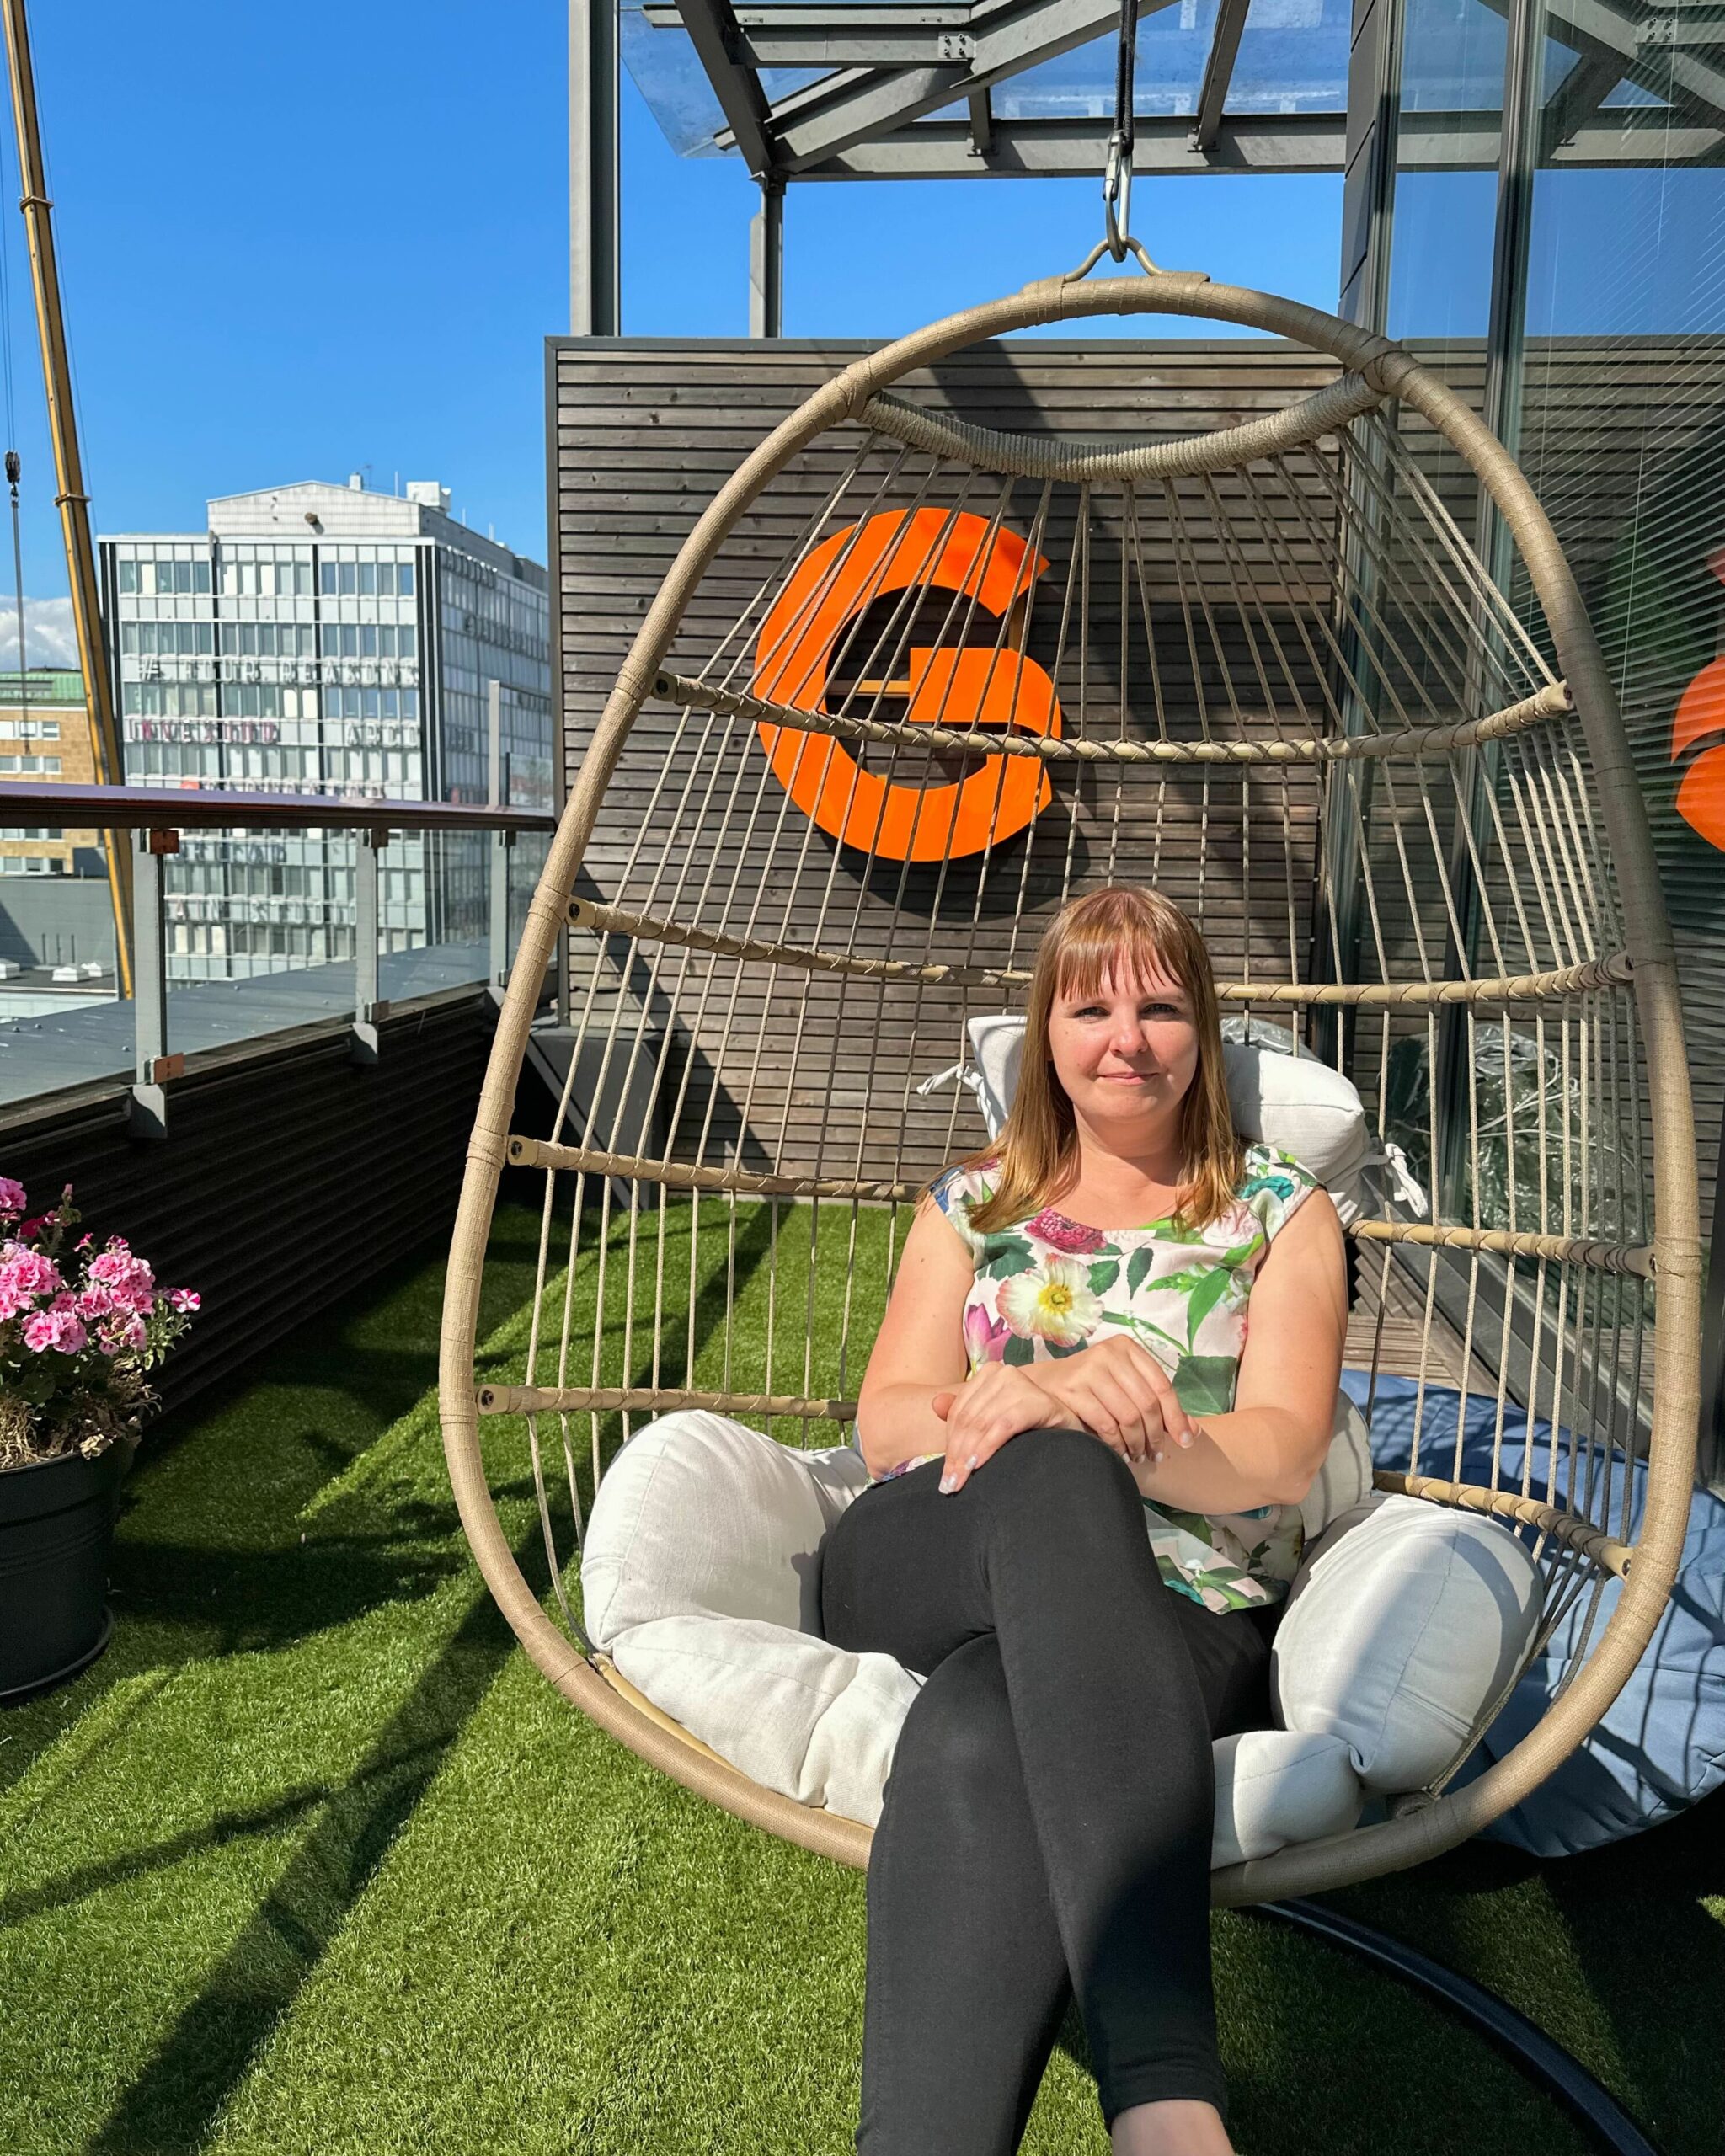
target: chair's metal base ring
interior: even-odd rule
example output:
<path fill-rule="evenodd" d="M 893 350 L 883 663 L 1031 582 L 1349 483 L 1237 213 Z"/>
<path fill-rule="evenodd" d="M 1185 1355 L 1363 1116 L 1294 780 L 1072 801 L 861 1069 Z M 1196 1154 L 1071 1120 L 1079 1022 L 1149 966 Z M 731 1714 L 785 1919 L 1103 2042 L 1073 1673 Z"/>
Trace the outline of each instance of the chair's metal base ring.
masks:
<path fill-rule="evenodd" d="M 1613 2096 L 1563 2047 L 1494 1993 L 1381 1931 L 1336 1913 L 1320 1903 L 1303 1898 L 1252 1905 L 1258 1914 L 1276 1919 L 1370 1961 L 1455 2012 L 1509 2058 L 1530 2079 L 1564 2109 L 1595 2147 L 1612 2156 L 1659 2156 L 1657 2148 Z"/>

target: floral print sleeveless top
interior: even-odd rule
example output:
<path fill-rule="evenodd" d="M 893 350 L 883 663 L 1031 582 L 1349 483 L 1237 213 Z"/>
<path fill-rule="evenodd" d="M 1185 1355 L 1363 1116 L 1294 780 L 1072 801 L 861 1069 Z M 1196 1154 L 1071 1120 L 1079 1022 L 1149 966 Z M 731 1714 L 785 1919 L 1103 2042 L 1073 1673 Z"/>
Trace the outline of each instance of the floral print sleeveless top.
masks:
<path fill-rule="evenodd" d="M 1202 1230 L 1184 1228 L 1168 1219 L 1106 1234 L 1047 1208 L 1023 1224 L 980 1235 L 969 1216 L 994 1190 L 989 1168 L 947 1171 L 931 1193 L 971 1253 L 976 1274 L 964 1308 L 963 1327 L 970 1369 L 988 1360 L 1021 1364 L 1070 1355 L 1114 1330 L 1125 1331 L 1159 1359 L 1188 1413 L 1225 1412 L 1231 1406 L 1253 1280 L 1273 1239 L 1316 1184 L 1315 1177 L 1284 1152 L 1260 1143 L 1247 1147 L 1242 1177 L 1231 1208 Z M 1298 1506 L 1271 1506 L 1220 1516 L 1176 1511 L 1144 1502 L 1148 1534 L 1164 1583 L 1216 1612 L 1278 1601 L 1286 1594 L 1301 1556 L 1302 1524 Z M 931 1452 L 898 1464 L 875 1481 L 889 1480 L 943 1454 Z"/>

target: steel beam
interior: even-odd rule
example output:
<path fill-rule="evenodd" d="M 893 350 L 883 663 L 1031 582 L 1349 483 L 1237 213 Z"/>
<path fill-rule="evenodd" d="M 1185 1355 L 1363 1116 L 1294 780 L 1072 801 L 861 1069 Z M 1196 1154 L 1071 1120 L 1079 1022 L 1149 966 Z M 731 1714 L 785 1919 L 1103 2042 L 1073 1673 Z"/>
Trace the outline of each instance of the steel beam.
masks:
<path fill-rule="evenodd" d="M 863 142 L 795 173 L 798 181 L 902 179 L 1097 177 L 1103 164 L 1110 123 L 1107 118 L 1010 121 L 993 118 L 990 152 L 985 158 L 974 149 L 969 121 L 924 121 Z M 1273 115 L 1224 122 L 1215 145 L 1206 153 L 1191 148 L 1189 118 L 1138 119 L 1134 159 L 1135 174 L 1219 171 L 1309 172 L 1341 169 L 1344 131 L 1341 115 Z"/>
<path fill-rule="evenodd" d="M 1206 152 L 1215 141 L 1221 123 L 1227 95 L 1248 10 L 1249 0 L 1220 0 L 1199 94 L 1197 114 L 1191 136 L 1193 147 Z"/>
<path fill-rule="evenodd" d="M 782 334 L 782 282 L 785 184 L 782 176 L 770 175 L 761 183 L 761 205 L 750 223 L 750 282 L 749 334 L 752 337 L 777 338 Z"/>
<path fill-rule="evenodd" d="M 617 0 L 569 0 L 570 328 L 573 334 L 616 335 L 620 330 L 620 179 L 618 116 Z"/>
<path fill-rule="evenodd" d="M 1580 53 L 1584 60 L 1616 61 L 1621 73 L 1658 97 L 1669 98 L 1681 109 L 1714 125 L 1725 125 L 1725 69 L 1717 58 L 1703 56 L 1706 46 L 1674 35 L 1674 16 L 1653 14 L 1635 20 L 1600 0 L 1550 0 L 1546 19 L 1548 35 Z M 1521 0 L 1487 0 L 1498 13 L 1509 18 Z M 1720 44 L 1715 40 L 1710 49 L 1717 56 Z"/>
<path fill-rule="evenodd" d="M 989 156 L 975 153 L 969 121 L 923 121 L 865 141 L 794 173 L 798 182 L 894 179 L 1093 178 L 1106 154 L 1108 123 L 1102 120 L 1007 121 L 995 117 Z M 1341 114 L 1273 115 L 1226 118 L 1209 152 L 1193 148 L 1188 118 L 1139 119 L 1133 163 L 1136 174 L 1330 172 L 1345 170 L 1346 131 Z M 1553 154 L 1559 168 L 1647 166 L 1661 159 L 1647 136 L 1658 132 L 1667 163 L 1700 163 L 1717 159 L 1725 147 L 1725 129 L 1698 125 L 1672 131 L 1669 115 L 1644 109 L 1600 115 Z M 1461 115 L 1402 115 L 1400 171 L 1497 170 L 1502 115 L 1494 111 Z"/>
<path fill-rule="evenodd" d="M 677 0 L 677 12 L 717 96 L 728 125 L 721 144 L 737 147 L 756 179 L 764 178 L 776 166 L 766 134 L 767 101 L 753 69 L 741 60 L 742 36 L 729 0 Z"/>
<path fill-rule="evenodd" d="M 739 36 L 736 58 L 754 68 L 906 67 L 952 61 L 965 56 L 955 41 L 971 41 L 973 8 L 964 0 L 948 5 L 738 8 L 734 10 Z M 682 20 L 674 0 L 651 0 L 642 12 L 650 28 L 681 27 Z"/>

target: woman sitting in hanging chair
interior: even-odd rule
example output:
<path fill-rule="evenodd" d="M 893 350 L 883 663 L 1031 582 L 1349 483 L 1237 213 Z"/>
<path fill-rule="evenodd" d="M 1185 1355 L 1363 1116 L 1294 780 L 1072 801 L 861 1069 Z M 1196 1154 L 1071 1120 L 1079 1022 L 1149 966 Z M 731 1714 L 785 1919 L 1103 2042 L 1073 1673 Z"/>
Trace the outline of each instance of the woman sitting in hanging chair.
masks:
<path fill-rule="evenodd" d="M 859 2147 L 864 2156 L 992 2156 L 1017 2148 L 1069 1999 L 1076 1991 L 1115 2153 L 1229 2151 L 1215 2038 L 1208 1928 L 1215 1737 L 1269 1724 L 1269 1636 L 1300 1555 L 1299 1502 L 1319 1473 L 1332 1433 L 1346 1320 L 1343 1234 L 1331 1199 L 1301 1166 L 1233 1130 L 1210 955 L 1191 921 L 1155 891 L 1116 884 L 1067 904 L 1042 940 L 1029 992 L 1022 1070 L 1008 1120 L 991 1145 L 940 1176 L 919 1204 L 858 1398 L 857 1434 L 873 1480 L 822 1543 L 821 1614 L 829 1641 L 891 1655 L 927 1678 L 899 1735 L 867 1877 L 868 1940 Z"/>

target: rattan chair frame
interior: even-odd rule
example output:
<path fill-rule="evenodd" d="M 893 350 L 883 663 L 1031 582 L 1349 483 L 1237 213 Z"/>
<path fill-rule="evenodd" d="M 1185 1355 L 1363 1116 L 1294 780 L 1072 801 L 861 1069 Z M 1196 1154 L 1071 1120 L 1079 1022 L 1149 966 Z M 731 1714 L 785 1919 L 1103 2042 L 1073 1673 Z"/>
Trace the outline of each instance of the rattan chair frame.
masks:
<path fill-rule="evenodd" d="M 1395 398 L 1423 415 L 1477 476 L 1519 548 L 1560 663 L 1562 684 L 1542 693 L 1545 711 L 1571 704 L 1583 730 L 1622 908 L 1625 948 L 1599 977 L 1632 980 L 1650 1100 L 1653 1234 L 1634 1266 L 1658 1283 L 1653 1400 L 1644 1514 L 1633 1546 L 1507 1493 L 1421 1476 L 1380 1480 L 1432 1498 L 1543 1524 L 1623 1580 L 1610 1619 L 1536 1727 L 1469 1784 L 1413 1801 L 1382 1822 L 1214 1873 L 1215 1901 L 1230 1906 L 1322 1892 L 1429 1859 L 1473 1835 L 1529 1795 L 1587 1737 L 1649 1644 L 1675 1577 L 1692 1492 L 1697 1425 L 1701 1263 L 1692 1105 L 1673 944 L 1645 811 L 1608 671 L 1571 571 L 1544 512 L 1513 458 L 1450 387 L 1395 343 L 1298 302 L 1176 272 L 1086 280 L 1080 271 L 933 323 L 850 365 L 763 440 L 702 514 L 644 618 L 575 778 L 531 905 L 500 1013 L 469 1150 L 449 1263 L 441 1341 L 441 1402 L 446 1457 L 463 1527 L 489 1588 L 535 1664 L 567 1698 L 641 1758 L 704 1798 L 783 1838 L 853 1866 L 867 1864 L 870 1829 L 760 1787 L 692 1736 L 552 1620 L 516 1561 L 501 1527 L 480 1459 L 481 1411 L 521 1412 L 533 1402 L 476 1382 L 476 1329 L 484 1254 L 501 1174 L 507 1163 L 563 1154 L 561 1164 L 627 1176 L 644 1162 L 512 1140 L 509 1122 L 531 1022 L 607 784 L 638 713 L 650 695 L 698 696 L 698 687 L 665 673 L 667 654 L 688 600 L 737 520 L 788 460 L 830 426 L 859 419 L 932 446 L 987 459 L 991 468 L 1066 474 L 1217 469 L 1322 431 L 1381 399 Z M 930 418 L 887 394 L 904 375 L 980 340 L 1060 321 L 1154 312 L 1206 319 L 1278 334 L 1334 357 L 1348 371 L 1328 389 L 1271 419 L 1174 446 L 1059 445 Z M 1355 750 L 1337 742 L 1279 744 L 1264 755 L 1396 755 L 1396 737 L 1386 734 Z M 666 1392 L 654 1406 L 698 1403 L 772 1412 L 761 1397 Z M 760 1191 L 772 1179 L 697 1169 L 697 1187 Z M 1480 984 L 1455 992 L 1563 993 L 1577 982 Z M 1512 712 L 1471 723 L 1470 738 L 1529 723 Z M 846 723 L 794 712 L 796 725 L 844 733 Z M 1471 1230 L 1432 1228 L 1425 1240 L 1468 1239 Z M 1337 987 L 1338 998 L 1397 992 Z M 778 952 L 781 961 L 809 963 L 812 954 Z M 1039 744 L 1049 755 L 1087 751 Z"/>

